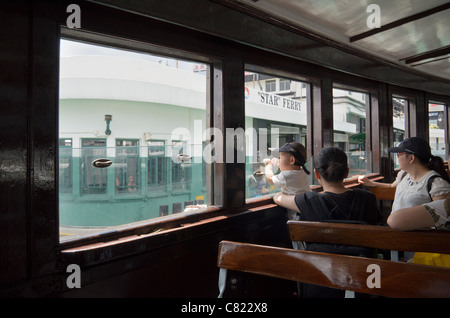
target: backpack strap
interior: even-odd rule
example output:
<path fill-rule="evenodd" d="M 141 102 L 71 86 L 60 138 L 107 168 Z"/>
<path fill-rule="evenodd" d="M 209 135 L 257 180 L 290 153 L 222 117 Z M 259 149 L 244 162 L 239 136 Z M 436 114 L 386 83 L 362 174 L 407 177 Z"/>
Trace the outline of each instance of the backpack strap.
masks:
<path fill-rule="evenodd" d="M 443 178 L 442 176 L 438 174 L 439 175 L 433 175 L 428 178 L 427 183 L 427 192 L 430 198 L 431 201 L 432 199 L 431 195 L 430 193 L 432 185 L 433 180 L 436 178 Z M 401 177 L 400 181 L 403 180 L 403 179 L 406 175 L 407 174 L 406 171 L 403 171 L 403 173 Z"/>
<path fill-rule="evenodd" d="M 354 212 L 357 212 L 360 207 L 357 205 L 360 205 L 364 203 L 365 199 L 365 197 L 363 198 L 362 194 L 367 193 L 363 191 L 358 191 L 361 189 L 353 189 L 353 197 L 349 212 L 347 213 L 342 213 L 344 214 L 346 218 L 345 220 L 351 220 L 355 217 Z M 324 192 L 322 195 L 323 198 L 332 205 L 332 210 L 328 210 L 331 212 L 334 209 L 340 208 L 343 209 L 339 203 L 331 196 Z M 337 221 L 345 221 L 342 219 L 337 219 Z"/>

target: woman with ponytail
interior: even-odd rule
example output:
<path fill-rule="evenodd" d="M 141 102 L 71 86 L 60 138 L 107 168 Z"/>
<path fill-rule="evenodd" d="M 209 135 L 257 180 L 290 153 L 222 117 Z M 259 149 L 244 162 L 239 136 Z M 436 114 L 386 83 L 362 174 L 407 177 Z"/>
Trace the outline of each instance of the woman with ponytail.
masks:
<path fill-rule="evenodd" d="M 369 224 L 374 225 L 380 222 L 380 215 L 377 207 L 375 195 L 367 190 L 359 189 L 349 189 L 344 186 L 343 181 L 348 176 L 349 170 L 346 153 L 336 147 L 328 147 L 321 150 L 315 159 L 314 175 L 325 190 L 321 193 L 311 191 L 294 195 L 288 195 L 281 192 L 274 195 L 274 202 L 279 205 L 298 212 L 302 221 L 316 221 Z M 324 252 L 366 257 L 375 257 L 375 250 L 366 247 L 308 242 L 304 243 L 303 249 L 310 251 Z M 307 298 L 341 298 L 345 296 L 346 291 L 308 284 L 300 284 L 299 288 L 301 296 Z M 357 293 L 356 297 L 364 297 Z"/>
<path fill-rule="evenodd" d="M 371 192 L 361 189 L 349 189 L 344 186 L 343 181 L 348 175 L 349 171 L 347 156 L 344 151 L 336 147 L 328 147 L 322 149 L 316 157 L 314 163 L 314 174 L 324 191 L 321 193 L 311 191 L 295 195 L 288 195 L 281 193 L 277 193 L 274 197 L 274 202 L 279 205 L 299 212 L 301 220 L 312 221 L 336 220 L 347 221 L 356 221 L 368 224 L 377 224 L 380 220 L 379 212 L 377 208 L 375 196 Z"/>
<path fill-rule="evenodd" d="M 401 171 L 398 174 L 396 180 L 391 186 L 397 186 L 391 213 L 387 220 L 388 225 L 393 229 L 402 230 L 408 230 L 432 228 L 446 230 L 450 230 L 449 219 L 450 203 L 448 198 L 450 197 L 450 183 L 449 177 L 445 169 L 443 161 L 440 157 L 433 156 L 429 145 L 425 140 L 415 137 L 411 137 L 401 142 L 398 147 L 389 148 L 388 150 L 397 154 Z M 432 259 L 439 254 L 431 254 L 421 253 L 417 257 L 415 252 L 410 252 L 404 251 L 404 260 L 407 261 L 414 257 L 413 263 L 423 263 L 422 257 L 430 257 L 433 255 Z M 442 255 L 442 257 L 446 257 L 450 259 L 450 255 Z"/>
<path fill-rule="evenodd" d="M 360 178 L 360 183 L 370 187 L 396 187 L 396 191 L 391 213 L 399 209 L 412 207 L 436 200 L 445 199 L 450 193 L 450 179 L 445 169 L 442 158 L 432 155 L 428 142 L 423 139 L 416 137 L 412 137 L 404 140 L 396 147 L 388 148 L 389 152 L 397 153 L 400 170 L 395 181 L 391 184 L 385 183 L 373 182 L 364 177 Z"/>

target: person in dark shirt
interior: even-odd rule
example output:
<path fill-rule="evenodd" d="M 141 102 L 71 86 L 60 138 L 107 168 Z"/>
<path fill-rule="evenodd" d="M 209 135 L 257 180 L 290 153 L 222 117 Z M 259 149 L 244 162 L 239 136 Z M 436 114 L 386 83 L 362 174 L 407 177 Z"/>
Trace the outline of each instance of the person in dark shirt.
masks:
<path fill-rule="evenodd" d="M 315 165 L 314 174 L 324 191 L 321 193 L 315 192 L 311 192 L 294 195 L 288 195 L 281 193 L 277 193 L 273 198 L 275 203 L 286 208 L 295 210 L 299 212 L 302 220 L 307 221 L 324 221 L 329 220 L 358 221 L 362 223 L 374 225 L 380 221 L 380 214 L 377 208 L 376 199 L 375 195 L 367 190 L 359 189 L 349 189 L 344 186 L 343 181 L 348 175 L 349 171 L 347 160 L 347 155 L 340 149 L 336 147 L 328 147 L 322 149 L 317 156 L 315 160 Z"/>
<path fill-rule="evenodd" d="M 344 186 L 343 181 L 348 175 L 349 171 L 346 153 L 336 147 L 328 147 L 322 149 L 316 157 L 314 173 L 324 191 L 320 193 L 312 191 L 294 195 L 287 195 L 281 192 L 276 194 L 273 199 L 276 204 L 299 212 L 301 221 L 353 223 L 375 225 L 382 220 L 377 207 L 375 195 L 367 190 L 359 189 L 349 189 Z M 309 251 L 323 252 L 368 257 L 376 257 L 376 251 L 365 247 L 307 242 L 303 248 Z M 301 284 L 299 289 L 302 297 L 311 298 L 337 298 L 344 297 L 346 291 L 307 284 Z M 358 293 L 357 297 L 365 297 Z M 359 238 L 355 237 L 355 242 Z"/>

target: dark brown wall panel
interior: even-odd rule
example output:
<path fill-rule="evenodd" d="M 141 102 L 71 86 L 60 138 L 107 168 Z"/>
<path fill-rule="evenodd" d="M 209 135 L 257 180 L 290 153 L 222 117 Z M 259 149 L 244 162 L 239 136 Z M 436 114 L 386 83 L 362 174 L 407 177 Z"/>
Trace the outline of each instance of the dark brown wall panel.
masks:
<path fill-rule="evenodd" d="M 28 7 L 21 1 L 14 2 L 9 1 L 0 5 L 0 63 L 1 67 L 0 76 L 0 191 L 1 199 L 0 214 L 0 287 L 8 288 L 14 282 L 25 280 L 28 276 L 27 269 L 27 196 L 28 190 L 27 186 L 29 153 L 28 144 L 28 108 L 29 98 L 28 94 L 29 68 L 29 36 Z"/>

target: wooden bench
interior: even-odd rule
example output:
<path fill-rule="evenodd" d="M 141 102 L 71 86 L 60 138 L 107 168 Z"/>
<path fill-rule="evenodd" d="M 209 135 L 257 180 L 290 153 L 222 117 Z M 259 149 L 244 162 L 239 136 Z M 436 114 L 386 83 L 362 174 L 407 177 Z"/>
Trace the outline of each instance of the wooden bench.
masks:
<path fill-rule="evenodd" d="M 375 195 L 377 199 L 382 200 L 384 200 L 393 201 L 395 197 L 396 187 L 370 187 L 369 190 L 371 192 Z"/>
<path fill-rule="evenodd" d="M 391 260 L 396 260 L 395 251 L 428 252 L 435 253 L 450 254 L 450 232 L 445 231 L 433 230 L 399 231 L 386 226 L 382 226 L 336 223 L 300 221 L 287 221 L 291 241 L 299 241 L 323 243 L 332 243 L 367 247 L 394 251 L 391 256 Z"/>
<path fill-rule="evenodd" d="M 298 250 L 226 241 L 222 241 L 219 245 L 218 260 L 217 264 L 220 269 L 219 282 L 220 298 L 225 288 L 226 270 L 240 271 L 328 287 L 388 297 L 434 297 L 450 297 L 450 269 L 406 263 L 332 254 L 302 251 Z"/>

